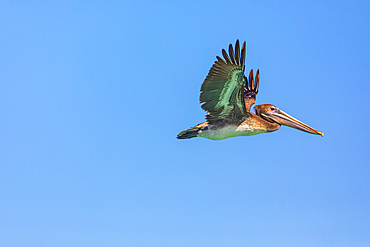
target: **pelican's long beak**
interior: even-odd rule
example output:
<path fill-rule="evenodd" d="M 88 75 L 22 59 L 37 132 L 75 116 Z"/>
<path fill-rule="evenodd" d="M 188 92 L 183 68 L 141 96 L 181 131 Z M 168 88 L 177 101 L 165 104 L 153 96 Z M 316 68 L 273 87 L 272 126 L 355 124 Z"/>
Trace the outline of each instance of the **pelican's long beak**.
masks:
<path fill-rule="evenodd" d="M 270 112 L 267 114 L 263 114 L 267 117 L 282 125 L 288 126 L 296 129 L 310 133 L 319 135 L 324 136 L 324 133 L 318 131 L 307 125 L 296 119 L 279 109 L 279 111 L 277 112 Z"/>

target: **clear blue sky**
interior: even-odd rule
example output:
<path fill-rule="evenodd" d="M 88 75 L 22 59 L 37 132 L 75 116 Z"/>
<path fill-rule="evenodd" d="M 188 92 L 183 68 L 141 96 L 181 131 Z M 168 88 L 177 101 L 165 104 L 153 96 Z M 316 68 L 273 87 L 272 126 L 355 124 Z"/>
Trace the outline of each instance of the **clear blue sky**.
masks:
<path fill-rule="evenodd" d="M 50 246 L 63 247 L 80 246 L 209 247 L 241 246 L 370 247 L 370 82 L 370 1 L 199 1 L 38 1 L 1 1 L 0 10 L 0 246 Z M 324 138 L 284 127 L 273 133 L 215 141 L 204 139 L 176 140 L 177 132 L 204 121 L 205 114 L 199 105 L 199 88 L 218 54 L 237 39 L 248 43 L 246 69 L 260 69 L 260 89 L 256 104 L 271 103 L 326 134 Z"/>

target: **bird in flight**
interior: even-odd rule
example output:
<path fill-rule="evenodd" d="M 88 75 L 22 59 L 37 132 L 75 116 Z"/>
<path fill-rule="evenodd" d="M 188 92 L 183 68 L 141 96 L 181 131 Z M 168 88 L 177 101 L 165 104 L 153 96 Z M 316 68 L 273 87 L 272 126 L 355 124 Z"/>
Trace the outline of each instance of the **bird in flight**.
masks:
<path fill-rule="evenodd" d="M 255 101 L 259 86 L 259 71 L 258 69 L 254 79 L 253 68 L 250 72 L 248 78 L 244 75 L 245 67 L 246 42 L 244 42 L 240 52 L 239 40 L 236 40 L 235 51 L 230 43 L 229 48 L 229 55 L 223 48 L 222 52 L 224 59 L 216 56 L 217 59 L 211 68 L 201 87 L 200 102 L 203 103 L 201 107 L 207 112 L 206 121 L 181 132 L 177 136 L 178 139 L 188 139 L 196 137 L 202 137 L 214 140 L 219 140 L 239 136 L 247 136 L 276 131 L 283 125 L 313 134 L 324 136 L 324 134 L 303 123 L 289 115 L 275 106 L 270 104 L 261 104 L 254 107 L 255 113 L 252 113 L 250 110 Z"/>

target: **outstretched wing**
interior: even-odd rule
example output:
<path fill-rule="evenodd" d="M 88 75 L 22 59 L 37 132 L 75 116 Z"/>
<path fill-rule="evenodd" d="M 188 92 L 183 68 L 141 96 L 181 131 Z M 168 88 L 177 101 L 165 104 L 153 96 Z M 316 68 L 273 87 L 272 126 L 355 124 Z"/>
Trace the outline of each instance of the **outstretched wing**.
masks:
<path fill-rule="evenodd" d="M 244 74 L 245 64 L 245 50 L 246 42 L 244 42 L 240 54 L 239 41 L 237 39 L 235 47 L 235 55 L 234 53 L 232 45 L 229 45 L 229 56 L 223 48 L 222 53 L 225 60 L 217 56 L 217 60 L 211 68 L 201 87 L 200 101 L 204 102 L 201 108 L 208 112 L 206 118 L 209 123 L 215 122 L 220 119 L 239 120 L 248 115 L 244 100 L 244 89 L 246 82 Z"/>
<path fill-rule="evenodd" d="M 247 78 L 246 77 L 246 82 L 244 90 L 244 98 L 245 106 L 247 111 L 250 111 L 251 106 L 255 103 L 256 97 L 257 93 L 258 95 L 259 81 L 259 71 L 258 69 L 254 81 L 253 74 L 253 69 L 251 69 L 249 76 L 249 83 Z"/>

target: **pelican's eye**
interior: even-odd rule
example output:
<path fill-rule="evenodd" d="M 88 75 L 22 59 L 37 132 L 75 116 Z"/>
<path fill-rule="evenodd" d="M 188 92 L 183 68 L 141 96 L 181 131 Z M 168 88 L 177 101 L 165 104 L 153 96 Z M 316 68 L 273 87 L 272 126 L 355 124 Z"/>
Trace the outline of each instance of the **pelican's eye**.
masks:
<path fill-rule="evenodd" d="M 275 107 L 271 107 L 270 110 L 274 111 L 276 108 Z"/>

